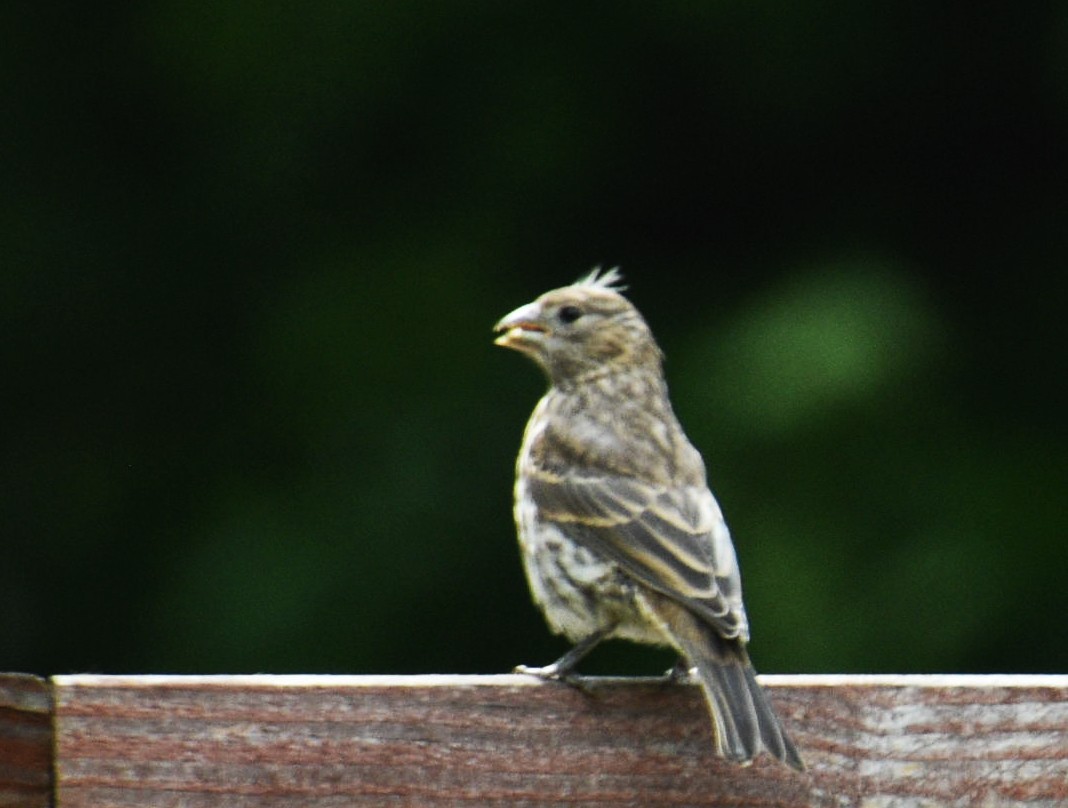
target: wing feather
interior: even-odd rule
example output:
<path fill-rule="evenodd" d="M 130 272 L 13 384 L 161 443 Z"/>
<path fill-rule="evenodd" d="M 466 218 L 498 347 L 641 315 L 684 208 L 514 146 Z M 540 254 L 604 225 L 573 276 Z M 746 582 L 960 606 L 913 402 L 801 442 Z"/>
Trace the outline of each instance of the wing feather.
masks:
<path fill-rule="evenodd" d="M 683 604 L 713 624 L 724 637 L 748 640 L 748 627 L 742 599 L 740 577 L 730 535 L 714 497 L 705 487 L 685 486 L 667 489 L 628 478 L 615 476 L 565 477 L 537 469 L 529 478 L 529 490 L 543 519 L 558 524 L 581 543 L 618 563 L 629 574 Z"/>

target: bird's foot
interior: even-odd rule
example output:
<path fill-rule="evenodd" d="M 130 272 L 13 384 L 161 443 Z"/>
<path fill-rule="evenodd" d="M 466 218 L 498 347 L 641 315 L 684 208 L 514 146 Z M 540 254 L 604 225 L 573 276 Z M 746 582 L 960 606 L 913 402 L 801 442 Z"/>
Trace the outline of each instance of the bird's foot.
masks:
<path fill-rule="evenodd" d="M 541 667 L 534 667 L 523 665 L 518 665 L 513 669 L 513 673 L 534 676 L 549 681 L 559 681 L 588 695 L 592 692 L 582 676 L 569 669 L 564 668 L 557 663 Z"/>
<path fill-rule="evenodd" d="M 687 661 L 683 659 L 679 659 L 664 675 L 665 684 L 692 684 L 695 680 L 692 671 L 693 670 Z"/>
<path fill-rule="evenodd" d="M 518 665 L 513 669 L 513 673 L 518 674 L 530 675 L 549 680 L 560 679 L 561 675 L 560 666 L 555 663 L 549 665 L 540 667 L 535 667 L 524 665 Z"/>
<path fill-rule="evenodd" d="M 611 634 L 615 626 L 613 625 L 601 629 L 585 637 L 560 658 L 551 664 L 543 667 L 531 667 L 523 665 L 516 666 L 514 673 L 531 675 L 548 680 L 559 680 L 588 694 L 590 690 L 583 682 L 582 678 L 573 672 L 576 666 L 600 641 Z"/>

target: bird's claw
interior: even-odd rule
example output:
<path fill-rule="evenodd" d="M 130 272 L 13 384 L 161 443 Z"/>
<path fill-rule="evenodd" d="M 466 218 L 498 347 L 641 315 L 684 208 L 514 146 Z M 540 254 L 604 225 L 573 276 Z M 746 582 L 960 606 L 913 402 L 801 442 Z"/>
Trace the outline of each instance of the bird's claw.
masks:
<path fill-rule="evenodd" d="M 679 659 L 670 669 L 665 672 L 664 677 L 665 683 L 670 684 L 692 684 L 695 680 L 690 665 L 684 660 Z"/>
<path fill-rule="evenodd" d="M 513 673 L 517 674 L 534 676 L 547 681 L 558 681 L 589 695 L 593 693 L 582 676 L 569 670 L 562 670 L 556 663 L 541 667 L 534 667 L 523 665 L 518 665 L 513 669 Z"/>
<path fill-rule="evenodd" d="M 513 669 L 513 673 L 518 674 L 529 675 L 544 679 L 551 680 L 561 678 L 559 667 L 554 664 L 541 667 L 534 667 L 520 664 Z"/>

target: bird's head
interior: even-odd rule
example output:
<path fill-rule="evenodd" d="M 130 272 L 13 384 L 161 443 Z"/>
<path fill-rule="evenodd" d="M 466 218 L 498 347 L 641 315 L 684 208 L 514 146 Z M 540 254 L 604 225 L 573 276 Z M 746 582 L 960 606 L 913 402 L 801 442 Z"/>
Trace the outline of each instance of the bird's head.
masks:
<path fill-rule="evenodd" d="M 602 273 L 598 269 L 572 285 L 550 291 L 507 315 L 497 323 L 494 329 L 499 334 L 494 343 L 518 351 L 529 356 L 542 367 L 553 384 L 564 385 L 614 372 L 648 369 L 658 372 L 661 364 L 661 354 L 644 320 L 632 304 L 620 294 L 621 275 L 615 268 Z"/>

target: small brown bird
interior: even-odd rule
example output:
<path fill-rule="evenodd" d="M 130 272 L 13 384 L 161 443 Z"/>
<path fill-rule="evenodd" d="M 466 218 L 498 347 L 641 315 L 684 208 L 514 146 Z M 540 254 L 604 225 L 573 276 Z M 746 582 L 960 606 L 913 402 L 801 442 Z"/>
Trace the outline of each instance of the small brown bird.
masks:
<path fill-rule="evenodd" d="M 799 771 L 805 767 L 757 681 L 746 650 L 749 634 L 737 561 L 726 523 L 707 484 L 703 461 L 684 433 L 672 409 L 662 370 L 662 354 L 641 314 L 620 293 L 620 274 L 615 270 L 596 271 L 571 286 L 553 290 L 504 317 L 495 327 L 497 344 L 530 356 L 547 374 L 550 386 L 528 421 L 517 463 L 515 514 L 522 557 L 532 595 L 553 630 L 577 644 L 561 658 L 544 668 L 517 667 L 518 671 L 549 678 L 566 678 L 583 657 L 604 639 L 618 638 L 676 649 L 695 668 L 711 714 L 717 755 L 747 764 L 763 749 Z"/>

